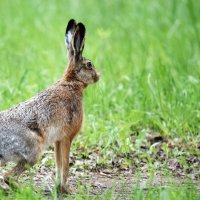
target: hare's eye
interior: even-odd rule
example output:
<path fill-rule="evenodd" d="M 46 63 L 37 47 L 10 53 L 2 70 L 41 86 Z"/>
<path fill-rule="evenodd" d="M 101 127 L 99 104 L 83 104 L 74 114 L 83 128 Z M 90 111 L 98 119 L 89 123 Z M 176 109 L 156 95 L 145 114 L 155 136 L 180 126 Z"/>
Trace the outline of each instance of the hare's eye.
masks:
<path fill-rule="evenodd" d="M 92 68 L 92 63 L 90 62 L 88 62 L 87 65 L 88 68 Z"/>

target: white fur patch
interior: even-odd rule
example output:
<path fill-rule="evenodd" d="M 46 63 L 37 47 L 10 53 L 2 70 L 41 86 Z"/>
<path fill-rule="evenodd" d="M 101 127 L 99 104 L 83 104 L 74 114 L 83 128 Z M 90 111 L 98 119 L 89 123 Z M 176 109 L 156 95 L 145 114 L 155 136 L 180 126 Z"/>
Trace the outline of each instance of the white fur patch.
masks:
<path fill-rule="evenodd" d="M 71 42 L 72 38 L 72 33 L 70 32 L 68 32 L 67 37 L 69 42 Z"/>
<path fill-rule="evenodd" d="M 65 44 L 66 46 L 71 43 L 72 38 L 73 36 L 71 32 L 69 30 L 65 38 Z"/>
<path fill-rule="evenodd" d="M 47 135 L 45 145 L 45 147 L 47 147 L 51 145 L 55 142 L 59 140 L 60 138 L 61 140 L 62 134 L 62 133 L 60 129 L 60 127 L 52 126 L 48 128 L 47 131 Z"/>

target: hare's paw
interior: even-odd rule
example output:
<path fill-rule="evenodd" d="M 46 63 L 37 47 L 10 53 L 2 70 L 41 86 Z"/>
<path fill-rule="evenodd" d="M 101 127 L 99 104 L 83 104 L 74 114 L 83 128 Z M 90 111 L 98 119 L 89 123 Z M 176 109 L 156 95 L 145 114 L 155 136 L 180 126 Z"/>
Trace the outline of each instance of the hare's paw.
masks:
<path fill-rule="evenodd" d="M 72 188 L 70 184 L 66 184 L 64 185 L 60 185 L 57 187 L 57 191 L 61 193 L 68 194 L 74 194 L 75 193 L 75 189 L 73 187 Z"/>
<path fill-rule="evenodd" d="M 74 188 L 73 188 L 69 185 L 64 185 L 66 186 L 61 186 L 61 193 L 72 194 L 76 193 L 75 192 Z"/>
<path fill-rule="evenodd" d="M 17 190 L 15 189 L 19 188 L 19 186 L 16 179 L 12 177 L 8 176 L 5 176 L 4 178 L 4 182 L 13 190 Z"/>
<path fill-rule="evenodd" d="M 10 188 L 8 184 L 6 184 L 3 177 L 0 177 L 0 188 L 3 192 L 7 192 L 6 193 L 10 191 L 11 188 Z"/>

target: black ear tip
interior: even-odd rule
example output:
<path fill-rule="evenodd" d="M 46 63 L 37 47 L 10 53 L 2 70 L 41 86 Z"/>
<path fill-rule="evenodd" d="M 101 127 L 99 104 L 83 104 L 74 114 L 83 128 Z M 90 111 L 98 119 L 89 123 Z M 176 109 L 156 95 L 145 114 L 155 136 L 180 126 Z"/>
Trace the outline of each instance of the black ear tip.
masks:
<path fill-rule="evenodd" d="M 76 21 L 74 19 L 70 19 L 67 26 L 66 30 L 66 34 L 70 29 L 75 29 L 76 25 Z"/>
<path fill-rule="evenodd" d="M 74 19 L 70 19 L 68 23 L 69 24 L 76 24 L 76 21 Z"/>
<path fill-rule="evenodd" d="M 86 31 L 84 24 L 80 23 L 77 24 L 77 30 L 78 28 L 80 32 L 85 33 L 85 29 Z"/>

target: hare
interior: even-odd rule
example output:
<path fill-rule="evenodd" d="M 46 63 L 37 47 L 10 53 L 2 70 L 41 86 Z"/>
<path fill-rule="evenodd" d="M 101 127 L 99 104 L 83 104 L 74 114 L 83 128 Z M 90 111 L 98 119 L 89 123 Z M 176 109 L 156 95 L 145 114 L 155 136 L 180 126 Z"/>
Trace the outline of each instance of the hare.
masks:
<path fill-rule="evenodd" d="M 72 18 L 68 23 L 65 36 L 65 41 L 68 51 L 69 62 L 68 67 L 64 73 L 63 77 L 59 81 L 49 88 L 28 100 L 10 109 L 0 112 L 0 162 L 2 166 L 8 161 L 17 162 L 16 166 L 10 171 L 4 175 L 4 180 L 7 184 L 11 183 L 10 179 L 17 181 L 19 176 L 26 170 L 27 165 L 32 166 L 36 163 L 45 149 L 54 143 L 56 166 L 56 178 L 60 191 L 64 193 L 70 192 L 69 182 L 67 184 L 67 180 L 69 169 L 69 159 L 70 147 L 73 139 L 79 131 L 81 127 L 83 118 L 83 107 L 82 103 L 83 99 L 83 90 L 90 84 L 97 82 L 99 78 L 99 73 L 95 70 L 94 66 L 89 59 L 81 56 L 84 48 L 85 32 L 85 27 L 82 23 L 78 23 Z"/>

